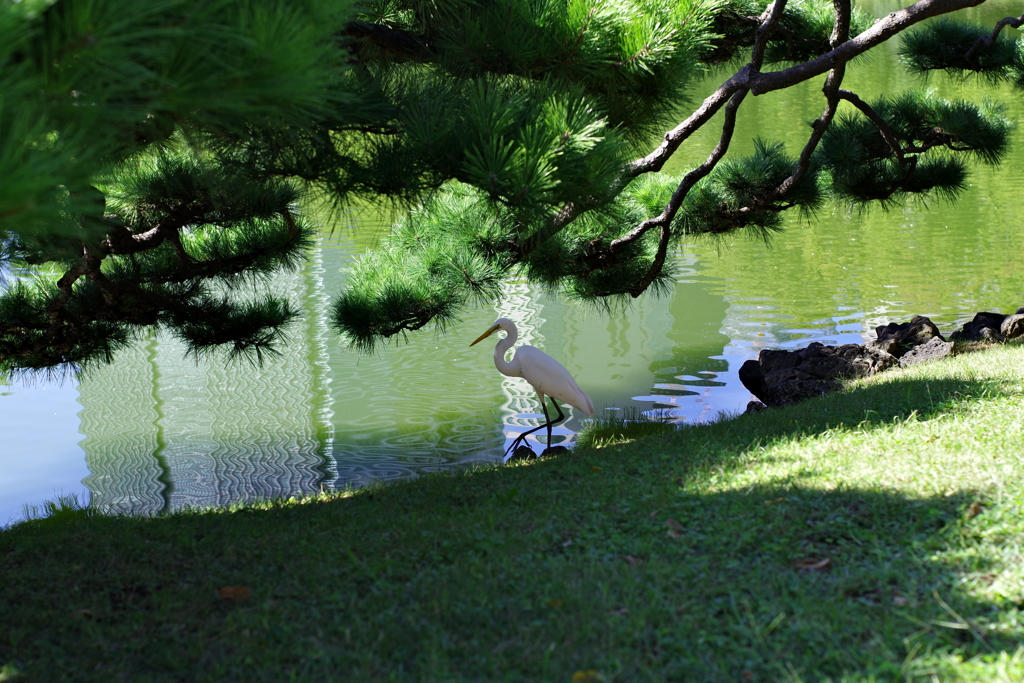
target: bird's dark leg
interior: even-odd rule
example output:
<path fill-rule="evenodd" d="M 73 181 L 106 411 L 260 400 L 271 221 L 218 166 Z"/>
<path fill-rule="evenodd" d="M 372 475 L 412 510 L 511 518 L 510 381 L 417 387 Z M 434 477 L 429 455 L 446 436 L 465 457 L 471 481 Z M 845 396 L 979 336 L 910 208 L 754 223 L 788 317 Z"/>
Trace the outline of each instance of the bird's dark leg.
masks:
<path fill-rule="evenodd" d="M 545 418 L 545 422 L 543 426 L 547 426 L 547 438 L 546 447 L 550 447 L 552 434 L 551 427 L 551 422 L 546 406 L 546 400 L 541 400 L 541 407 Z M 553 404 L 554 402 L 557 409 L 557 403 L 552 399 Z"/>
<path fill-rule="evenodd" d="M 505 450 L 505 460 L 508 461 L 510 453 L 515 459 L 517 449 L 522 445 L 533 454 L 533 458 L 537 456 L 526 442 L 526 437 L 544 426 L 544 423 L 538 427 L 520 433 L 513 441 L 511 445 Z M 538 392 L 538 396 L 543 410 L 545 397 Z M 546 410 L 544 410 L 545 414 L 545 425 L 548 420 Z"/>
<path fill-rule="evenodd" d="M 509 454 L 514 454 L 520 446 L 525 446 L 529 449 L 529 446 L 526 446 L 525 441 L 527 435 L 536 430 L 531 430 L 520 434 L 520 435 L 515 438 L 509 447 L 505 450 L 505 458 L 508 458 Z"/>
<path fill-rule="evenodd" d="M 551 448 L 552 430 L 552 426 L 559 423 L 565 419 L 565 415 L 553 397 L 551 400 L 556 409 L 558 416 L 556 420 L 551 420 L 548 414 L 545 401 L 542 400 L 541 405 L 545 418 L 545 422 L 539 426 L 522 433 L 517 437 L 506 451 L 506 457 L 510 452 L 515 454 L 515 450 L 521 445 L 525 445 L 527 436 L 535 432 L 545 428 L 547 429 L 547 441 L 546 448 Z"/>
<path fill-rule="evenodd" d="M 546 421 L 547 433 L 547 448 L 551 448 L 552 432 L 552 426 L 565 420 L 565 416 L 557 402 L 554 398 L 550 398 L 552 403 L 556 409 L 559 417 L 555 420 L 550 420 L 546 409 L 546 405 L 542 403 L 542 408 L 543 408 Z"/>
<path fill-rule="evenodd" d="M 524 446 L 532 451 L 532 450 L 526 443 L 527 436 L 543 428 L 546 425 L 542 425 L 524 432 L 520 433 L 512 443 L 506 450 L 505 454 L 506 458 L 511 452 L 513 455 L 520 446 Z"/>

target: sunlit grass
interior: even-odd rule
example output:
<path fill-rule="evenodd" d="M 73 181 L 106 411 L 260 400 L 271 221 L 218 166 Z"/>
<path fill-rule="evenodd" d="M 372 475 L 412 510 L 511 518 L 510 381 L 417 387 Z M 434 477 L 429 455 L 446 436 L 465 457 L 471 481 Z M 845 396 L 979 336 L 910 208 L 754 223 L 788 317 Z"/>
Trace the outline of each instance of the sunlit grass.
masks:
<path fill-rule="evenodd" d="M 612 415 L 605 417 L 597 417 L 589 419 L 576 438 L 577 447 L 584 449 L 598 449 L 626 443 L 651 436 L 671 433 L 677 426 L 664 420 L 651 419 L 636 409 L 628 409 L 621 415 Z"/>

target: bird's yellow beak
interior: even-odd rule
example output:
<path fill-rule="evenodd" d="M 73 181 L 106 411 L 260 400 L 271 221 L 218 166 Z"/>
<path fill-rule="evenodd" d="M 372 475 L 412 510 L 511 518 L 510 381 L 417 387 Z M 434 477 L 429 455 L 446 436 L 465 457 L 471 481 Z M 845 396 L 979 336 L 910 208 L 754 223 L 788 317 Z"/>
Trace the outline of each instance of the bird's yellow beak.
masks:
<path fill-rule="evenodd" d="M 492 325 L 490 328 L 473 342 L 469 345 L 472 346 L 478 343 L 492 334 L 499 329 L 500 329 L 498 325 Z"/>

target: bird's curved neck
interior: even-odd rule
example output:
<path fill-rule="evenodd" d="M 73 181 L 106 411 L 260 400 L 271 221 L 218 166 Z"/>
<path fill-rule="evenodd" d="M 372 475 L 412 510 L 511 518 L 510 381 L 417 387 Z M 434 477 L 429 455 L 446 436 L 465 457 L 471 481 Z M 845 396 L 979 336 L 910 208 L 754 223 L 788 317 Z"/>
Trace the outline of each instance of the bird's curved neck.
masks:
<path fill-rule="evenodd" d="M 514 345 L 518 338 L 517 330 L 508 330 L 507 335 L 504 339 L 500 339 L 495 346 L 494 355 L 494 363 L 499 372 L 507 376 L 522 376 L 516 370 L 513 363 L 505 361 L 505 356 L 509 349 Z"/>

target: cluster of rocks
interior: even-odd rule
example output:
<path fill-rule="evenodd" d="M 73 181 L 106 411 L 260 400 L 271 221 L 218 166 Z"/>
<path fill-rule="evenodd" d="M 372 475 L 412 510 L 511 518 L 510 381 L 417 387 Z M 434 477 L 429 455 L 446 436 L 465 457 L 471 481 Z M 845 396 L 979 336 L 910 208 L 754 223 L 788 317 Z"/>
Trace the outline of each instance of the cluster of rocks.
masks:
<path fill-rule="evenodd" d="M 863 344 L 825 346 L 817 341 L 798 351 L 762 350 L 756 360 L 748 360 L 740 367 L 739 378 L 744 385 L 758 400 L 748 404 L 747 412 L 792 404 L 836 390 L 842 386 L 841 380 L 864 377 L 898 366 L 903 367 L 948 356 L 952 353 L 955 341 L 983 342 L 1000 342 L 1024 335 L 1024 306 L 1014 314 L 979 312 L 946 340 L 932 321 L 925 316 L 916 316 L 907 323 L 892 323 L 876 328 L 876 339 Z"/>

